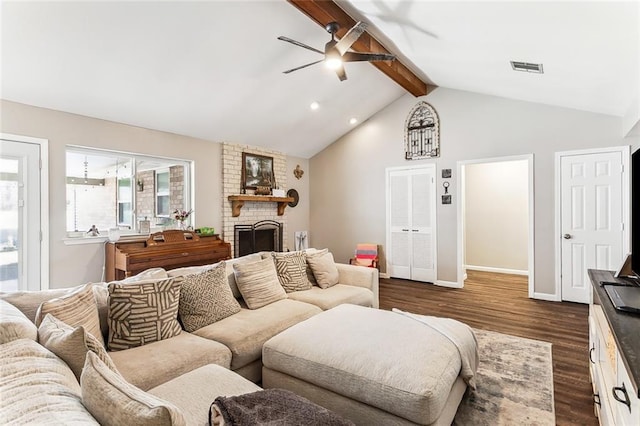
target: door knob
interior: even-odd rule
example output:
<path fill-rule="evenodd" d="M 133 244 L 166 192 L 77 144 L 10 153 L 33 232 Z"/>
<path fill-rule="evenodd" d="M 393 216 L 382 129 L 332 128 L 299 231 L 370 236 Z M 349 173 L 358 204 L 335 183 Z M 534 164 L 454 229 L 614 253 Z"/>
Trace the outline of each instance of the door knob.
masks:
<path fill-rule="evenodd" d="M 569 234 L 564 234 L 563 237 L 565 239 L 570 239 L 573 237 Z"/>

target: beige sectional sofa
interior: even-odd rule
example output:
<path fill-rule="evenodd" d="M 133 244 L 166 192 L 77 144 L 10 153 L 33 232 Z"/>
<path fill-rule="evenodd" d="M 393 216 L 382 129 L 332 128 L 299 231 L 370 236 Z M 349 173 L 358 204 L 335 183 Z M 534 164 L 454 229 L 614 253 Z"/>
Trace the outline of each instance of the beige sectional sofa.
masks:
<path fill-rule="evenodd" d="M 270 254 L 253 254 L 226 262 L 229 286 L 240 303 L 240 311 L 228 317 L 190 333 L 183 330 L 179 335 L 141 346 L 108 353 L 123 378 L 138 388 L 171 402 L 183 411 L 188 424 L 204 424 L 209 406 L 216 396 L 241 394 L 259 389 L 253 382 L 260 382 L 262 367 L 261 357 L 263 343 L 282 331 L 323 311 L 343 303 L 349 303 L 378 308 L 378 271 L 373 268 L 336 264 L 339 274 L 339 283 L 329 288 L 321 289 L 315 286 L 311 289 L 287 294 L 286 298 L 256 309 L 249 309 L 236 285 L 233 272 L 233 263 L 254 262 Z M 63 392 L 59 389 L 49 389 L 55 394 L 62 393 L 71 398 L 80 398 L 77 382 L 67 380 L 69 375 L 65 364 L 36 342 L 37 329 L 34 323 L 38 306 L 45 301 L 67 295 L 75 289 L 0 294 L 0 347 L 8 356 L 2 356 L 0 386 L 0 418 L 16 418 L 15 423 L 23 423 L 30 417 L 20 417 L 20 413 L 28 412 L 43 401 L 30 403 L 30 399 L 8 400 L 3 397 L 18 388 L 25 394 L 38 391 L 45 400 L 50 397 L 41 391 L 47 386 L 33 379 L 42 379 L 46 383 L 49 369 L 65 377 L 59 387 L 68 389 Z M 154 269 L 126 281 L 132 282 L 154 278 L 185 276 L 205 270 L 213 265 L 167 271 Z M 107 283 L 97 283 L 91 285 L 97 304 L 103 334 L 108 329 L 106 315 Z M 34 375 L 22 374 L 17 378 L 8 373 L 15 370 L 30 371 L 24 367 L 32 364 L 36 366 Z M 46 401 L 44 412 L 57 409 Z M 40 369 L 43 359 L 47 359 L 46 366 Z M 44 415 L 40 406 L 38 415 Z"/>

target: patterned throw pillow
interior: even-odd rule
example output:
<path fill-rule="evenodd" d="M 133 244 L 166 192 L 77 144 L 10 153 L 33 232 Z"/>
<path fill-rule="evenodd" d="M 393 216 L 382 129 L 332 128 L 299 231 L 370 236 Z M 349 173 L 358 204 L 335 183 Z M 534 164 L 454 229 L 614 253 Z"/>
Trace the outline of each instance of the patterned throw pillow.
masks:
<path fill-rule="evenodd" d="M 319 286 L 323 289 L 328 288 L 338 283 L 339 279 L 339 273 L 334 261 L 332 253 L 328 252 L 322 252 L 313 255 L 307 256 L 307 261 L 311 268 Z"/>
<path fill-rule="evenodd" d="M 307 266 L 306 257 L 305 253 L 301 251 L 286 253 L 272 253 L 273 258 L 280 283 L 287 293 L 298 291 L 309 290 L 312 286 L 307 276 L 306 270 Z"/>
<path fill-rule="evenodd" d="M 191 332 L 225 318 L 240 311 L 241 307 L 233 295 L 226 276 L 226 267 L 224 262 L 220 262 L 217 266 L 212 269 L 196 274 L 185 275 L 182 283 L 179 304 L 179 315 L 185 330 Z"/>
<path fill-rule="evenodd" d="M 179 303 L 181 279 L 177 278 L 171 278 L 156 281 L 127 284 L 110 283 L 108 287 L 109 291 L 109 305 L 108 316 L 109 326 L 108 349 L 112 351 L 123 350 L 174 337 L 180 334 L 182 330 L 177 318 Z"/>
<path fill-rule="evenodd" d="M 249 309 L 257 309 L 279 300 L 287 298 L 286 293 L 280 284 L 275 268 L 274 262 L 270 257 L 259 261 L 248 263 L 246 262 L 234 264 L 234 272 L 237 285 Z"/>
<path fill-rule="evenodd" d="M 117 373 L 117 369 L 101 343 L 81 326 L 74 328 L 59 320 L 50 314 L 47 314 L 41 323 L 38 329 L 38 342 L 64 361 L 70 367 L 79 382 L 85 361 L 86 355 L 89 351 L 94 353 L 112 370 Z"/>
<path fill-rule="evenodd" d="M 185 426 L 186 422 L 181 411 L 172 404 L 141 390 L 129 383 L 123 378 L 109 369 L 95 354 L 90 352 L 87 356 L 80 382 L 81 383 L 82 403 L 97 420 L 102 425 L 171 426 Z"/>
<path fill-rule="evenodd" d="M 97 304 L 93 293 L 92 284 L 88 283 L 80 287 L 76 291 L 58 298 L 43 302 L 36 313 L 35 323 L 38 327 L 46 315 L 50 314 L 71 327 L 77 327 L 82 326 L 86 331 L 94 336 L 99 342 L 104 342 L 100 328 L 100 324 Z"/>

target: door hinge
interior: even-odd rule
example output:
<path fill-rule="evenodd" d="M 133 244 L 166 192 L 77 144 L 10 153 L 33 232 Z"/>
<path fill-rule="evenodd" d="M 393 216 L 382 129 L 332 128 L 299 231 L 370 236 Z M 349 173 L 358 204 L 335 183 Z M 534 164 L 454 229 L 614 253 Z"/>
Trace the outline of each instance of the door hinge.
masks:
<path fill-rule="evenodd" d="M 42 159 L 39 159 L 39 168 L 41 171 L 43 166 L 42 162 Z"/>
<path fill-rule="evenodd" d="M 43 235 L 42 231 L 39 232 L 40 236 L 40 242 L 44 241 L 43 240 Z"/>

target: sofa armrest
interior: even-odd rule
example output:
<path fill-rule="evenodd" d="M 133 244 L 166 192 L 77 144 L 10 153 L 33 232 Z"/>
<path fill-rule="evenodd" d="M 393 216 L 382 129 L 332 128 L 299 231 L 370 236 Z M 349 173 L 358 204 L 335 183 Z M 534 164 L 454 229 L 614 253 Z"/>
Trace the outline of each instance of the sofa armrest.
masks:
<path fill-rule="evenodd" d="M 16 340 L 26 338 L 32 340 L 37 341 L 37 328 L 34 323 L 29 320 L 18 308 L 3 300 L 0 300 L 0 344 L 4 344 Z"/>
<path fill-rule="evenodd" d="M 344 264 L 336 263 L 339 274 L 339 283 L 341 284 L 367 288 L 373 292 L 374 298 L 372 307 L 379 308 L 379 271 L 375 268 Z"/>

